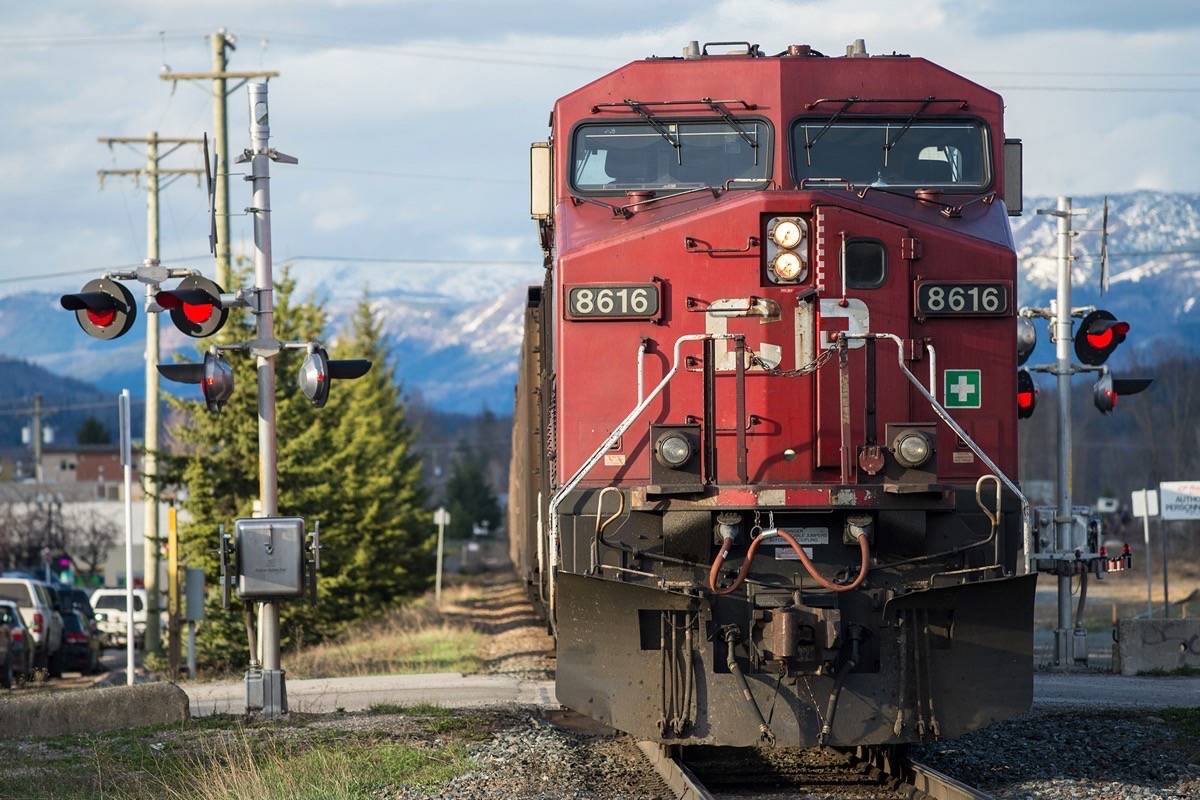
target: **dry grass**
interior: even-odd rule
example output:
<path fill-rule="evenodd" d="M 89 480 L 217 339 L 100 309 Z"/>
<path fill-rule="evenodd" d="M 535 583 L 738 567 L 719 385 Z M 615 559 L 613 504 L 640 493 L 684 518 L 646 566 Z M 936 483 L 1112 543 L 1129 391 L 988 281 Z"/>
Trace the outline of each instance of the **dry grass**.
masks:
<path fill-rule="evenodd" d="M 336 640 L 294 652 L 286 656 L 289 678 L 321 678 L 384 674 L 438 672 L 477 672 L 482 662 L 479 654 L 482 636 L 467 622 L 456 619 L 449 611 L 480 597 L 480 586 L 464 584 L 445 588 L 443 595 L 443 611 L 437 610 L 431 594 L 421 597 L 391 612 L 378 621 L 358 626 Z"/>

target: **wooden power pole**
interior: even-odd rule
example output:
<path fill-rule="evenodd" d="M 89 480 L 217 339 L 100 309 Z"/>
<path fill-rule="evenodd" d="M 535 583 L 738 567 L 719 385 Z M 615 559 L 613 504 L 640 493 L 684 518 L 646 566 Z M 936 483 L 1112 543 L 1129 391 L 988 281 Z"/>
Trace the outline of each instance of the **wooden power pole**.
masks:
<path fill-rule="evenodd" d="M 144 495 L 144 579 L 147 598 L 147 618 L 144 650 L 148 653 L 157 651 L 160 645 L 158 576 L 159 570 L 159 528 L 157 470 L 157 455 L 159 448 L 159 376 L 158 372 L 160 331 L 158 314 L 149 312 L 146 316 L 144 453 L 142 467 Z M 147 264 L 157 264 L 160 258 L 159 239 L 159 191 L 166 186 L 159 181 L 165 175 L 170 183 L 184 176 L 202 177 L 205 171 L 198 169 L 168 169 L 160 167 L 160 161 L 185 145 L 203 145 L 203 138 L 160 138 L 156 131 L 145 137 L 103 137 L 98 141 L 111 147 L 118 144 L 131 146 L 141 144 L 146 146 L 146 163 L 143 168 L 98 170 L 102 186 L 105 177 L 116 176 L 132 177 L 138 182 L 145 177 L 147 192 Z M 146 307 L 154 302 L 153 285 L 146 284 Z M 159 145 L 170 145 L 168 150 L 160 152 Z"/>
<path fill-rule="evenodd" d="M 212 72 L 164 72 L 160 74 L 161 79 L 171 81 L 173 85 L 182 80 L 211 80 L 214 105 L 214 136 L 216 153 L 214 210 L 217 224 L 216 247 L 216 282 L 225 291 L 231 290 L 230 271 L 230 236 L 229 232 L 228 147 L 227 98 L 250 79 L 268 79 L 280 76 L 278 71 L 227 71 L 227 52 L 236 49 L 236 37 L 222 28 L 211 36 L 212 52 Z M 226 85 L 229 80 L 238 81 L 231 88 Z"/>

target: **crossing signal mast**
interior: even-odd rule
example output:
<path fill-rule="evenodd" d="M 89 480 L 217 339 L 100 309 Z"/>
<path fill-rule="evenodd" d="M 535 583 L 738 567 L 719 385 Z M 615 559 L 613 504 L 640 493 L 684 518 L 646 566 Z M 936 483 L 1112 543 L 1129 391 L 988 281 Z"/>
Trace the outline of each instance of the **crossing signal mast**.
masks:
<path fill-rule="evenodd" d="M 225 355 L 232 353 L 250 354 L 256 359 L 258 392 L 260 516 L 235 522 L 235 537 L 219 536 L 223 565 L 227 555 L 237 555 L 222 572 L 222 592 L 227 594 L 234 581 L 251 620 L 254 602 L 259 604 L 256 644 L 246 676 L 246 710 L 271 718 L 288 713 L 284 673 L 280 665 L 279 605 L 282 600 L 304 596 L 306 586 L 315 600 L 316 573 L 319 568 L 319 542 L 317 530 L 308 534 L 303 519 L 278 516 L 275 357 L 285 349 L 307 352 L 297 379 L 299 387 L 318 409 L 327 403 L 332 381 L 360 378 L 373 366 L 368 359 L 331 360 L 320 342 L 283 342 L 275 338 L 274 321 L 269 179 L 270 161 L 294 165 L 298 160 L 269 147 L 267 83 L 248 84 L 251 147 L 238 156 L 237 163 L 249 163 L 253 195 L 247 213 L 254 217 L 254 286 L 230 293 L 192 269 L 167 269 L 151 259 L 135 270 L 110 272 L 84 285 L 80 292 L 61 296 L 62 307 L 75 313 L 78 324 L 89 336 L 112 340 L 127 333 L 137 316 L 137 303 L 121 281 L 139 281 L 148 285 L 146 312 L 169 314 L 173 324 L 189 338 L 208 338 L 222 329 L 232 308 L 247 308 L 256 318 L 256 336 L 250 341 L 210 345 L 201 362 L 157 364 L 157 372 L 170 381 L 199 385 L 208 411 L 219 413 L 235 391 L 233 370 Z M 215 191 L 206 138 L 205 163 L 209 189 L 210 249 L 217 255 Z M 173 288 L 163 288 L 164 282 L 181 279 Z"/>
<path fill-rule="evenodd" d="M 1100 524 L 1088 506 L 1073 506 L 1071 484 L 1071 378 L 1078 373 L 1097 373 L 1092 395 L 1095 407 L 1103 414 L 1112 414 L 1120 396 L 1138 394 L 1153 382 L 1147 378 L 1115 378 L 1106 362 L 1129 335 L 1131 326 L 1108 311 L 1091 307 L 1073 308 L 1071 302 L 1072 216 L 1085 210 L 1072 208 L 1071 198 L 1059 196 L 1056 209 L 1038 209 L 1037 214 L 1056 217 L 1058 241 L 1058 275 L 1056 300 L 1047 308 L 1020 308 L 1017 323 L 1017 407 L 1019 419 L 1033 416 L 1039 394 L 1031 373 L 1040 372 L 1057 376 L 1057 505 L 1037 509 L 1037 552 L 1030 562 L 1040 571 L 1058 575 L 1058 620 L 1055 644 L 1055 664 L 1061 666 L 1087 661 L 1086 634 L 1082 626 L 1082 605 L 1073 620 L 1071 581 L 1077 574 L 1085 587 L 1089 573 L 1102 579 L 1104 572 L 1130 568 L 1131 562 L 1127 546 L 1121 558 L 1109 558 L 1100 539 Z M 1056 361 L 1051 364 L 1024 367 L 1037 343 L 1036 319 L 1046 320 L 1056 347 Z M 1107 288 L 1106 240 L 1102 253 L 1101 292 Z M 1072 361 L 1072 348 L 1079 363 Z"/>

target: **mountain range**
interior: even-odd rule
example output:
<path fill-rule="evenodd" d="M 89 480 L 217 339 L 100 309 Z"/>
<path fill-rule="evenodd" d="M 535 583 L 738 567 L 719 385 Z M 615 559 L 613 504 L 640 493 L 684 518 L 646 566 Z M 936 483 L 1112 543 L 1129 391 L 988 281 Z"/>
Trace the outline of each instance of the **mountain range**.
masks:
<path fill-rule="evenodd" d="M 332 263 L 315 278 L 311 268 L 301 285 L 327 305 L 335 329 L 343 325 L 365 285 L 370 285 L 372 301 L 392 345 L 397 373 L 406 391 L 441 411 L 475 413 L 485 408 L 505 414 L 511 407 L 527 285 L 541 282 L 541 268 L 531 259 L 530 264 L 489 267 L 485 274 L 450 265 L 382 271 Z M 1114 359 L 1117 368 L 1134 353 L 1152 356 L 1166 348 L 1192 348 L 1200 339 L 1200 194 L 1141 191 L 1110 195 L 1108 215 L 1109 289 L 1101 300 L 1099 290 L 1102 196 L 1074 197 L 1074 208 L 1087 210 L 1075 217 L 1074 305 L 1101 304 L 1133 325 L 1130 342 Z M 24 292 L 0 298 L 0 355 L 28 360 L 55 373 L 86 382 L 110 393 L 128 386 L 136 395 L 142 386 L 141 325 L 114 343 L 86 338 L 57 304 L 58 292 Z M 1024 215 L 1011 220 L 1020 262 L 1019 304 L 1044 305 L 1055 295 L 1055 221 L 1034 211 L 1054 207 L 1054 198 L 1027 197 Z M 164 323 L 162 352 L 190 351 L 193 344 Z M 1053 357 L 1048 337 L 1043 335 L 1035 360 Z M 13 397 L 13 387 L 0 384 L 0 404 Z"/>

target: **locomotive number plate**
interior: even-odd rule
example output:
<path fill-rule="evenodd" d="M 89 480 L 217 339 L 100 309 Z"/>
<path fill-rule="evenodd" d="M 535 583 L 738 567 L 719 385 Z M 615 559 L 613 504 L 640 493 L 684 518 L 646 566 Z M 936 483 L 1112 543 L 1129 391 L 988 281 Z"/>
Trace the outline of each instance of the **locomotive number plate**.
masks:
<path fill-rule="evenodd" d="M 570 319 L 646 319 L 659 317 L 660 297 L 658 284 L 645 284 L 617 284 L 609 285 L 599 284 L 579 285 L 568 287 L 566 316 Z"/>
<path fill-rule="evenodd" d="M 916 315 L 924 317 L 947 316 L 1004 316 L 1010 313 L 1010 287 L 1009 283 L 989 282 L 921 282 L 916 285 Z"/>

